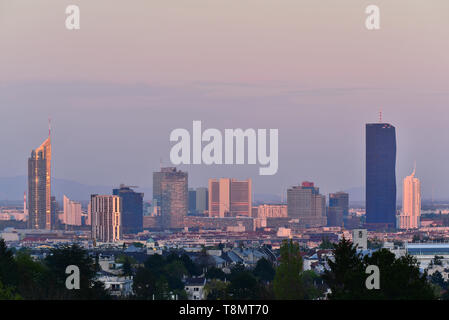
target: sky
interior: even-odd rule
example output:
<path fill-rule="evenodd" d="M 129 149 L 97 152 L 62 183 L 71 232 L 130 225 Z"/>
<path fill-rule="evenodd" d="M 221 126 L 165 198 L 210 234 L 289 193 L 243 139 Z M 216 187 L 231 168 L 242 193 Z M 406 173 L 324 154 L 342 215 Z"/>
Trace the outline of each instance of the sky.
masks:
<path fill-rule="evenodd" d="M 254 192 L 281 195 L 289 187 L 305 180 L 313 181 L 325 193 L 363 186 L 365 179 L 365 123 L 378 122 L 378 111 L 382 109 L 383 121 L 395 125 L 397 133 L 397 180 L 399 189 L 405 176 L 411 173 L 415 160 L 425 199 L 431 197 L 432 189 L 436 198 L 449 198 L 449 125 L 449 0 L 368 0 L 174 0 L 87 1 L 81 0 L 0 0 L 0 178 L 27 174 L 27 157 L 47 136 L 47 118 L 52 118 L 53 176 L 93 185 L 152 185 L 152 173 L 162 165 L 170 166 L 170 132 L 178 127 L 192 131 L 192 120 L 201 120 L 204 128 L 279 129 L 279 170 L 275 176 L 258 176 L 258 165 L 182 165 L 179 169 L 188 171 L 190 187 L 206 186 L 208 178 L 219 177 L 252 178 Z M 70 31 L 65 28 L 65 7 L 74 3 L 80 7 L 80 30 Z M 380 7 L 380 30 L 370 31 L 365 28 L 365 8 L 372 4 Z"/>

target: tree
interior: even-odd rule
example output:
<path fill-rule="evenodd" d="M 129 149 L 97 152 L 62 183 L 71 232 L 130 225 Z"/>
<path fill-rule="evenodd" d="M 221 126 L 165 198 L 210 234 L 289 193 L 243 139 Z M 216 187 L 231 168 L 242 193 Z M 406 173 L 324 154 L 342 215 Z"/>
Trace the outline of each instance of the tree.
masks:
<path fill-rule="evenodd" d="M 123 275 L 127 277 L 132 276 L 133 274 L 132 268 L 130 260 L 128 256 L 125 256 L 123 264 Z"/>
<path fill-rule="evenodd" d="M 13 289 L 4 287 L 1 281 L 0 283 L 0 300 L 21 300 L 21 296 L 19 294 L 15 293 Z"/>
<path fill-rule="evenodd" d="M 334 248 L 334 260 L 328 259 L 329 270 L 326 270 L 323 278 L 331 290 L 328 299 L 349 299 L 353 300 L 357 299 L 368 300 L 372 299 L 381 300 L 394 300 L 398 299 L 407 300 L 416 300 L 433 299 L 435 296 L 434 289 L 427 280 L 427 273 L 421 274 L 419 268 L 416 258 L 406 255 L 396 259 L 394 254 L 387 249 L 383 249 L 373 252 L 371 256 L 366 255 L 362 258 L 353 245 L 352 242 L 343 238 Z M 380 288 L 369 290 L 366 286 L 365 282 L 368 276 L 365 271 L 369 265 L 376 265 L 379 269 Z"/>
<path fill-rule="evenodd" d="M 135 275 L 133 279 L 133 290 L 135 295 L 137 299 L 145 300 L 149 300 L 153 299 L 153 295 L 158 294 L 156 286 L 156 282 L 157 280 L 155 274 L 147 268 L 139 267 L 137 270 Z"/>
<path fill-rule="evenodd" d="M 5 287 L 16 287 L 18 283 L 18 278 L 17 267 L 12 250 L 8 249 L 4 240 L 0 238 L 0 282 L 2 282 Z"/>
<path fill-rule="evenodd" d="M 230 282 L 225 282 L 220 280 L 214 279 L 213 279 L 206 284 L 204 289 L 205 291 L 205 295 L 207 300 L 225 300 L 229 299 L 228 293 L 227 291 L 229 283 Z"/>
<path fill-rule="evenodd" d="M 333 254 L 334 252 L 334 259 L 328 259 L 328 263 L 330 270 L 325 270 L 323 278 L 331 290 L 331 294 L 327 297 L 330 299 L 360 299 L 362 291 L 364 291 L 365 287 L 364 281 L 365 281 L 364 267 L 360 256 L 350 240 L 343 238 L 340 242 L 334 245 Z"/>
<path fill-rule="evenodd" d="M 284 240 L 280 250 L 280 263 L 276 270 L 273 286 L 274 286 L 274 292 L 276 299 L 286 300 L 303 299 L 304 295 L 303 289 L 301 283 L 300 274 L 303 268 L 303 261 L 300 254 L 299 245 L 291 240 L 287 242 Z"/>
<path fill-rule="evenodd" d="M 44 279 L 48 285 L 48 299 L 108 299 L 109 296 L 103 285 L 95 280 L 96 274 L 94 263 L 85 250 L 76 244 L 69 246 L 65 246 L 56 249 L 52 249 L 50 253 L 45 260 L 45 264 L 49 271 L 46 275 L 46 279 Z M 80 290 L 67 290 L 65 283 L 67 276 L 65 272 L 68 265 L 74 265 L 78 267 L 80 272 Z"/>
<path fill-rule="evenodd" d="M 333 246 L 332 242 L 330 242 L 328 237 L 323 237 L 322 241 L 319 247 L 321 249 L 332 249 L 333 247 Z"/>
<path fill-rule="evenodd" d="M 325 291 L 325 286 L 320 276 L 311 270 L 307 270 L 300 274 L 301 285 L 303 286 L 304 290 L 304 299 L 309 300 L 314 300 L 318 298 L 322 297 Z"/>
<path fill-rule="evenodd" d="M 206 273 L 206 278 L 208 279 L 212 279 L 225 280 L 226 276 L 226 275 L 221 269 L 214 267 L 212 267 L 208 269 Z"/>
<path fill-rule="evenodd" d="M 272 263 L 270 261 L 263 257 L 263 258 L 259 259 L 254 270 L 253 269 L 253 274 L 259 279 L 266 282 L 270 282 L 273 281 L 275 274 L 275 270 Z"/>

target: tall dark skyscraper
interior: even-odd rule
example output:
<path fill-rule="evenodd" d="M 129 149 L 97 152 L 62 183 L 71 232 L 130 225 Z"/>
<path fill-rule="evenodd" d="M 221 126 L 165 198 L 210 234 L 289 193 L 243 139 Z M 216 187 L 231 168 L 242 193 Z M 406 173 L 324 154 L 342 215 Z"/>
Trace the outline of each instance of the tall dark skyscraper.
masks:
<path fill-rule="evenodd" d="M 32 150 L 30 158 L 28 160 L 28 210 L 29 214 L 28 221 L 28 228 L 33 229 L 45 229 L 49 230 L 52 228 L 51 201 L 51 146 L 50 133 L 48 137 L 37 149 Z"/>
<path fill-rule="evenodd" d="M 166 168 L 161 168 L 161 172 L 153 172 L 153 199 L 156 199 L 161 211 L 160 222 L 160 226 L 164 229 L 179 229 L 184 227 L 184 219 L 188 211 L 188 173 L 180 171 L 173 167 L 168 167 Z"/>
<path fill-rule="evenodd" d="M 143 201 L 144 193 L 138 193 L 131 189 L 131 187 L 121 184 L 119 189 L 113 189 L 113 195 L 119 196 L 122 200 L 121 227 L 122 233 L 127 234 L 138 233 L 143 231 Z"/>
<path fill-rule="evenodd" d="M 366 125 L 366 221 L 368 225 L 373 224 L 394 226 L 396 217 L 396 177 L 395 173 L 396 161 L 396 142 L 395 127 L 387 123 L 371 123 Z"/>

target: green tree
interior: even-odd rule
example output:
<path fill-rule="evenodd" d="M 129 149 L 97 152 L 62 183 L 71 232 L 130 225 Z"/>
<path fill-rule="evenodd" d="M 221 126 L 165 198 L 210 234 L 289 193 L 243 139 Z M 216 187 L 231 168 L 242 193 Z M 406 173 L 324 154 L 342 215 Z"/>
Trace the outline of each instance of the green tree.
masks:
<path fill-rule="evenodd" d="M 368 298 L 377 299 L 396 300 L 426 300 L 435 298 L 434 289 L 427 280 L 427 272 L 421 273 L 419 269 L 419 265 L 416 258 L 409 255 L 406 255 L 396 259 L 394 254 L 386 249 L 382 249 L 375 252 L 370 256 L 364 256 L 364 266 L 373 265 L 378 265 L 380 272 L 380 290 L 369 290 Z"/>
<path fill-rule="evenodd" d="M 323 237 L 321 244 L 319 246 L 320 249 L 332 249 L 333 247 L 333 245 L 331 241 L 330 242 L 328 237 Z"/>
<path fill-rule="evenodd" d="M 365 289 L 365 269 L 360 256 L 350 240 L 343 238 L 340 242 L 334 245 L 334 259 L 328 259 L 328 263 L 330 270 L 326 270 L 323 276 L 323 278 L 331 290 L 331 294 L 327 297 L 330 299 L 359 299 L 363 296 L 361 294 Z"/>
<path fill-rule="evenodd" d="M 128 277 L 133 275 L 132 267 L 131 265 L 130 258 L 127 256 L 125 256 L 123 264 L 123 275 Z"/>
<path fill-rule="evenodd" d="M 205 286 L 204 291 L 205 289 L 205 295 L 207 300 L 227 300 L 230 298 L 228 294 L 228 288 L 229 282 L 225 282 L 217 279 L 212 279 L 212 280 L 208 282 Z"/>
<path fill-rule="evenodd" d="M 275 270 L 273 265 L 270 261 L 263 257 L 263 258 L 259 259 L 253 271 L 253 274 L 259 279 L 266 282 L 270 282 L 273 281 L 275 274 Z"/>
<path fill-rule="evenodd" d="M 225 280 L 226 276 L 226 275 L 221 269 L 214 267 L 212 267 L 208 269 L 206 273 L 206 278 L 208 279 L 212 279 Z"/>
<path fill-rule="evenodd" d="M 10 289 L 12 288 L 7 288 L 3 286 L 2 282 L 0 282 L 0 300 L 20 300 L 22 299 L 20 295 L 14 292 L 16 290 Z"/>
<path fill-rule="evenodd" d="M 45 260 L 45 264 L 49 271 L 44 280 L 48 285 L 48 299 L 108 299 L 109 296 L 103 285 L 95 280 L 96 274 L 94 263 L 85 250 L 76 244 L 69 246 L 65 246 L 56 249 L 52 249 L 50 253 Z M 68 265 L 74 265 L 78 267 L 80 272 L 80 290 L 68 290 L 65 285 L 67 275 L 65 271 Z"/>
<path fill-rule="evenodd" d="M 18 282 L 18 276 L 17 267 L 16 263 L 14 259 L 14 255 L 12 250 L 8 249 L 4 240 L 0 238 L 0 280 L 5 287 L 13 288 L 17 286 Z"/>
<path fill-rule="evenodd" d="M 276 299 L 287 300 L 304 299 L 304 292 L 301 283 L 300 274 L 303 269 L 303 261 L 300 254 L 299 245 L 291 240 L 287 241 L 284 240 L 280 250 L 280 263 L 276 270 L 273 286 L 274 286 L 274 292 Z"/>

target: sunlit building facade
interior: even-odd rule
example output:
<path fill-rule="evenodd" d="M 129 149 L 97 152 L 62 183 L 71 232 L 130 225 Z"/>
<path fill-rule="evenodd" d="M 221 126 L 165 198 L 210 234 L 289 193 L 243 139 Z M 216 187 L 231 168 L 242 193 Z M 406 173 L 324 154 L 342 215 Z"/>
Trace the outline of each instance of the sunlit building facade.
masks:
<path fill-rule="evenodd" d="M 36 149 L 31 152 L 31 155 L 28 161 L 28 228 L 33 229 L 52 229 L 51 200 L 51 145 L 50 134 L 47 139 Z"/>
<path fill-rule="evenodd" d="M 397 224 L 398 229 L 415 229 L 420 227 L 421 205 L 421 199 L 420 180 L 417 178 L 415 176 L 416 169 L 414 169 L 411 175 L 404 178 L 403 183 L 403 196 L 402 211 L 398 217 Z"/>
<path fill-rule="evenodd" d="M 208 193 L 209 199 L 208 203 L 209 207 L 209 217 L 230 217 L 245 216 L 250 217 L 252 214 L 252 183 L 251 179 L 243 180 L 224 178 L 217 179 L 209 179 L 209 189 Z"/>
<path fill-rule="evenodd" d="M 91 223 L 92 237 L 95 241 L 106 242 L 114 242 L 119 241 L 122 237 L 121 221 L 122 205 L 122 200 L 119 196 L 113 195 L 91 195 L 90 207 L 91 209 Z"/>

